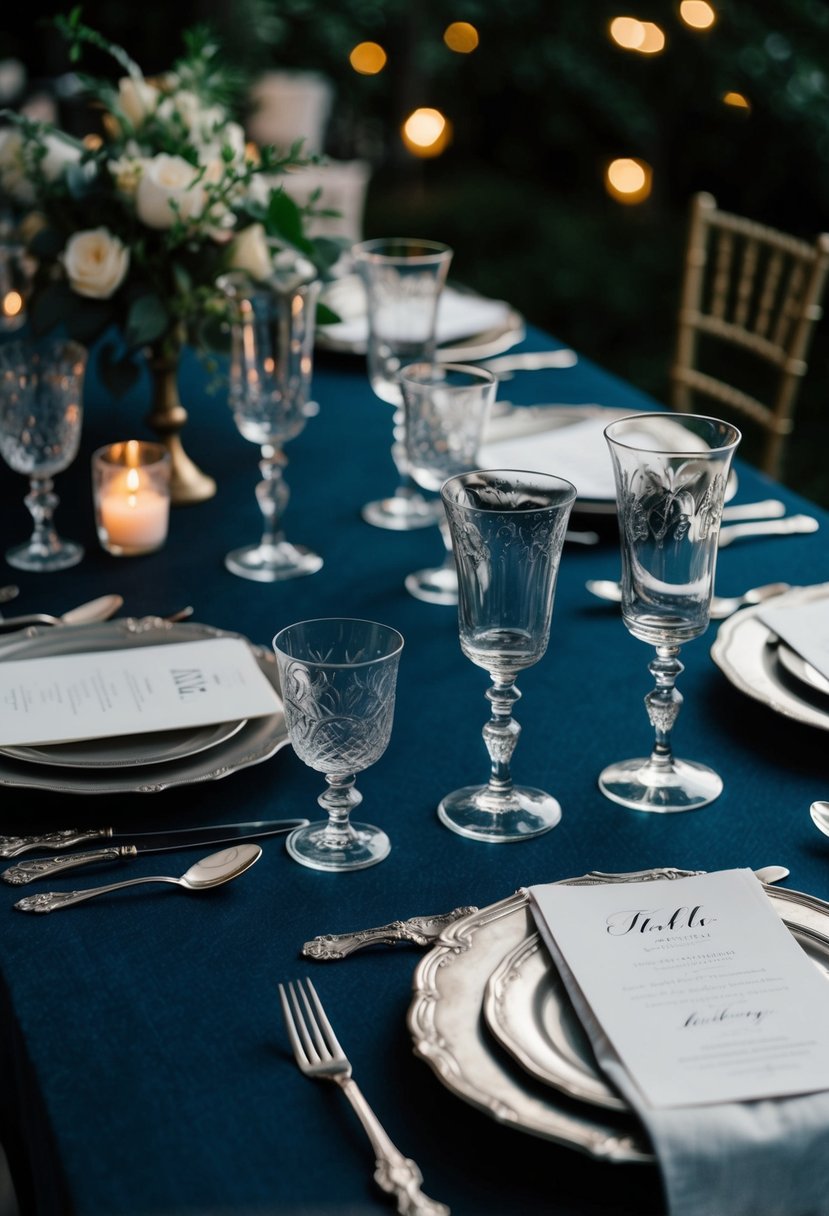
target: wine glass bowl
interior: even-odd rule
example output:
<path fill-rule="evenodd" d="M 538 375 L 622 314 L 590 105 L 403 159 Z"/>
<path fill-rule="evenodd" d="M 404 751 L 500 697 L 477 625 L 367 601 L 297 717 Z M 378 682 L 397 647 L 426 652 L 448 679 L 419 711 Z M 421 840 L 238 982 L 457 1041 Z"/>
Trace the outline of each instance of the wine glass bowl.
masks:
<path fill-rule="evenodd" d="M 55 529 L 53 518 L 59 500 L 53 489 L 53 477 L 62 472 L 75 460 L 79 449 L 82 426 L 82 396 L 87 352 L 75 342 L 49 339 L 36 342 L 17 341 L 0 346 L 0 451 L 6 463 L 12 470 L 29 478 L 30 490 L 25 501 L 35 524 L 29 540 L 8 550 L 5 559 L 14 567 L 31 572 L 50 572 L 69 568 L 81 561 L 84 551 L 80 544 L 62 539 Z"/>
<path fill-rule="evenodd" d="M 406 456 L 411 477 L 420 488 L 436 494 L 447 479 L 476 468 L 478 451 L 488 411 L 497 391 L 497 380 L 493 373 L 485 369 L 459 364 L 414 363 L 405 368 L 398 376 L 404 404 Z M 438 521 L 445 548 L 444 562 L 440 567 L 421 570 L 406 576 L 405 587 L 414 597 L 428 602 L 450 605 L 458 603 L 458 583 L 448 522 L 443 511 Z"/>
<path fill-rule="evenodd" d="M 397 672 L 404 639 L 395 629 L 375 622 L 345 618 L 327 618 L 296 623 L 280 631 L 272 641 L 278 665 L 287 728 L 295 753 L 309 767 L 324 774 L 329 788 L 317 799 L 329 818 L 292 831 L 285 844 L 293 859 L 313 869 L 343 871 L 366 868 L 384 859 L 392 848 L 387 835 L 376 826 L 351 822 L 350 813 L 363 799 L 354 788 L 355 776 L 379 760 L 386 750 L 392 730 Z"/>
<path fill-rule="evenodd" d="M 368 325 L 367 367 L 370 386 L 380 399 L 395 406 L 392 456 L 399 475 L 399 484 L 391 497 L 366 504 L 362 511 L 363 518 L 372 525 L 393 530 L 407 530 L 433 525 L 437 517 L 433 504 L 427 503 L 412 484 L 407 465 L 401 389 L 397 377 L 404 366 L 413 361 L 430 361 L 434 358 L 437 308 L 453 253 L 444 243 L 408 238 L 381 238 L 358 243 L 352 250 L 354 267 L 365 287 Z"/>
<path fill-rule="evenodd" d="M 438 809 L 439 819 L 452 830 L 470 838 L 493 842 L 510 842 L 529 838 L 552 829 L 560 821 L 561 809 L 556 799 L 542 790 L 513 784 L 509 763 L 521 729 L 511 713 L 521 694 L 515 686 L 516 673 L 537 663 L 545 654 L 549 639 L 556 581 L 567 523 L 576 495 L 575 487 L 564 479 L 547 474 L 506 470 L 477 470 L 448 480 L 441 489 L 457 565 L 459 636 L 464 655 L 489 673 L 493 686 L 485 693 L 491 705 L 491 717 L 484 727 L 483 736 L 492 764 L 488 784 L 461 788 L 443 798 Z"/>
<path fill-rule="evenodd" d="M 231 352 L 229 378 L 229 402 L 237 429 L 244 438 L 260 447 L 260 470 L 262 478 L 255 492 L 265 522 L 261 541 L 230 551 L 224 563 L 233 574 L 256 581 L 274 582 L 316 572 L 322 565 L 322 559 L 305 547 L 288 542 L 280 527 L 290 494 L 282 472 L 287 462 L 282 446 L 300 434 L 305 425 L 313 365 L 313 344 L 319 281 L 301 283 L 284 290 L 255 289 L 240 275 L 225 275 L 219 282 L 230 303 Z"/>
<path fill-rule="evenodd" d="M 730 465 L 741 435 L 734 426 L 710 417 L 680 414 L 647 414 L 621 419 L 607 426 L 605 433 L 613 465 L 618 507 L 622 573 L 621 592 L 623 622 L 632 635 L 656 648 L 656 658 L 648 665 L 656 685 L 644 700 L 656 738 L 651 756 L 609 765 L 599 776 L 599 787 L 608 798 L 629 808 L 659 812 L 685 811 L 709 804 L 722 790 L 722 779 L 707 766 L 673 757 L 670 735 L 683 699 L 674 684 L 684 668 L 678 657 L 682 645 L 702 635 L 708 628 L 716 565 L 718 535 Z"/>

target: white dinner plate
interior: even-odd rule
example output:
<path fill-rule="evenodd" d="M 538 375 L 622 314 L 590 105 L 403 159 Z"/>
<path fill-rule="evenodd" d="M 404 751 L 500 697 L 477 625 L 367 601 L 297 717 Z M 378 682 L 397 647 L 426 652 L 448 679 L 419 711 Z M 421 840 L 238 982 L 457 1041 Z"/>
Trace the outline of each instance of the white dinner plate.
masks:
<path fill-rule="evenodd" d="M 241 720 L 179 730 L 172 730 L 40 746 L 12 746 L 0 747 L 0 754 L 24 762 L 62 767 L 88 769 L 127 768 L 165 763 L 195 755 L 229 739 L 241 730 L 247 720 Z"/>
<path fill-rule="evenodd" d="M 653 1161 L 650 1145 L 639 1122 L 628 1111 L 607 1109 L 582 1093 L 577 1099 L 557 1075 L 556 1080 L 525 1070 L 524 1062 L 492 1036 L 482 1015 L 489 979 L 507 957 L 520 950 L 536 932 L 527 891 L 521 890 L 456 922 L 441 934 L 438 944 L 422 959 L 415 971 L 408 1024 L 416 1053 L 429 1063 L 442 1083 L 454 1094 L 500 1122 L 610 1162 L 627 1163 Z M 811 896 L 777 887 L 764 887 L 777 912 L 818 967 L 829 977 L 829 905 Z M 580 885 L 685 877 L 689 872 L 671 869 L 616 875 L 594 873 L 564 881 Z M 533 1018 L 543 1001 L 537 985 L 526 987 L 521 994 L 526 1016 Z M 557 987 L 560 1021 L 577 1018 L 562 987 Z M 586 1075 L 596 1068 L 591 1055 L 579 1058 L 579 1068 Z M 568 1052 L 579 1039 L 572 1030 L 567 1032 Z M 528 1041 L 520 1034 L 522 1053 Z"/>
<path fill-rule="evenodd" d="M 244 721 L 210 746 L 179 757 L 166 756 L 163 762 L 150 761 L 133 766 L 111 767 L 107 765 L 76 767 L 28 763 L 0 752 L 0 786 L 29 788 L 60 793 L 103 794 L 127 792 L 154 793 L 170 787 L 222 778 L 242 768 L 264 761 L 289 742 L 282 709 L 276 713 Z M 242 636 L 194 622 L 170 622 L 154 617 L 138 619 L 125 618 L 84 626 L 32 628 L 0 640 L 0 659 L 21 659 L 183 642 L 208 638 Z M 277 667 L 272 651 L 249 644 L 259 666 L 279 694 Z M 103 757 L 111 740 L 100 741 Z M 94 756 L 94 743 L 89 740 L 90 754 Z"/>

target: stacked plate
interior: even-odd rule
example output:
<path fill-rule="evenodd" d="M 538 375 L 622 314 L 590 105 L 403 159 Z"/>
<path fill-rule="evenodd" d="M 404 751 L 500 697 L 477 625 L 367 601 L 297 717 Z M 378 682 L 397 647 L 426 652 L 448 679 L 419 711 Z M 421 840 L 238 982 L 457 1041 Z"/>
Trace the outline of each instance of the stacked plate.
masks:
<path fill-rule="evenodd" d="M 268 758 L 289 741 L 282 711 L 271 715 L 192 728 L 44 746 L 0 747 L 0 785 L 25 787 L 64 793 L 156 792 L 169 787 L 215 779 Z M 154 617 L 139 620 L 128 618 L 85 626 L 30 629 L 21 635 L 10 635 L 0 643 L 0 659 L 23 659 L 152 646 L 236 635 L 196 623 L 170 623 Z M 276 664 L 273 654 L 248 643 L 261 670 L 279 693 Z"/>
<path fill-rule="evenodd" d="M 779 638 L 759 617 L 764 608 L 760 605 L 736 613 L 721 625 L 711 650 L 712 658 L 735 687 L 784 716 L 824 729 L 829 729 L 829 681 Z M 774 599 L 775 610 L 826 600 L 829 609 L 829 583 L 794 589 Z"/>
<path fill-rule="evenodd" d="M 428 1062 L 446 1087 L 476 1108 L 513 1127 L 612 1162 L 640 1162 L 653 1160 L 646 1134 L 622 1098 L 606 1083 L 549 955 L 536 934 L 527 891 L 520 890 L 508 898 L 472 914 L 451 926 L 416 969 L 408 1022 L 416 1053 Z M 768 886 L 765 891 L 791 932 L 817 965 L 829 978 L 829 905 L 808 895 Z M 656 870 L 624 875 L 590 874 L 566 881 L 580 885 L 685 876 L 685 870 Z"/>

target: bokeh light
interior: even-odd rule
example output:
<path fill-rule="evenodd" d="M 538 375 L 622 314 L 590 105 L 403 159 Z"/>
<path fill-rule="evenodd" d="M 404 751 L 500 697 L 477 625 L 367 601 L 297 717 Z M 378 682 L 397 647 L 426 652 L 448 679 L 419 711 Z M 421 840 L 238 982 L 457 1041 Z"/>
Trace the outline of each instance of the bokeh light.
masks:
<path fill-rule="evenodd" d="M 713 7 L 705 0 L 681 0 L 679 11 L 681 19 L 691 28 L 700 29 L 710 28 L 716 20 L 716 13 Z"/>
<path fill-rule="evenodd" d="M 18 316 L 21 312 L 23 308 L 23 299 L 20 293 L 12 290 L 5 295 L 2 301 L 2 315 L 9 319 Z"/>
<path fill-rule="evenodd" d="M 642 43 L 636 48 L 640 53 L 647 54 L 655 54 L 661 52 L 665 46 L 665 35 L 662 29 L 654 23 L 648 22 L 643 23 L 644 37 Z"/>
<path fill-rule="evenodd" d="M 641 203 L 649 197 L 652 187 L 652 168 L 646 162 L 633 158 L 617 158 L 608 164 L 605 174 L 605 187 L 609 195 L 619 202 L 629 205 Z"/>
<path fill-rule="evenodd" d="M 446 149 L 451 137 L 451 125 L 441 112 L 433 108 L 421 107 L 412 112 L 403 124 L 402 131 L 403 141 L 408 150 L 418 157 L 432 157 L 440 155 Z"/>
<path fill-rule="evenodd" d="M 454 52 L 464 54 L 473 52 L 479 45 L 479 37 L 477 29 L 471 24 L 467 22 L 452 22 L 444 31 L 443 40 L 447 47 Z"/>
<path fill-rule="evenodd" d="M 748 111 L 752 108 L 749 101 L 742 93 L 734 91 L 727 91 L 722 98 L 724 104 L 736 108 L 740 108 Z"/>
<path fill-rule="evenodd" d="M 349 60 L 352 68 L 360 74 L 373 75 L 382 71 L 387 62 L 387 56 L 385 50 L 376 42 L 367 41 L 357 44 L 350 53 Z"/>
<path fill-rule="evenodd" d="M 644 54 L 655 54 L 663 50 L 665 45 L 665 34 L 659 26 L 651 22 L 643 22 L 631 17 L 621 16 L 616 18 L 610 23 L 609 32 L 611 37 L 617 44 L 625 49 L 637 51 Z"/>

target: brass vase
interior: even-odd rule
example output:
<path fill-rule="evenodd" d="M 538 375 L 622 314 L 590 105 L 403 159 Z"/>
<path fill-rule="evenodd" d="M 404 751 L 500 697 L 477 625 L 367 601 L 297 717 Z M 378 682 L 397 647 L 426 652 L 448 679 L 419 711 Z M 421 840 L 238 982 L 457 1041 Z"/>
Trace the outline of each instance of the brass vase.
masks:
<path fill-rule="evenodd" d="M 151 348 L 148 361 L 152 376 L 153 387 L 151 411 L 145 419 L 171 455 L 171 502 L 175 505 L 194 504 L 208 500 L 215 495 L 217 487 L 215 480 L 200 470 L 183 449 L 180 433 L 188 420 L 188 414 L 181 402 L 178 390 L 178 377 L 180 348 L 172 350 Z"/>

